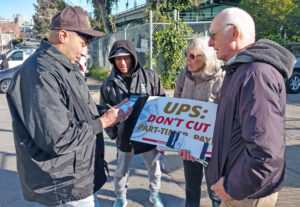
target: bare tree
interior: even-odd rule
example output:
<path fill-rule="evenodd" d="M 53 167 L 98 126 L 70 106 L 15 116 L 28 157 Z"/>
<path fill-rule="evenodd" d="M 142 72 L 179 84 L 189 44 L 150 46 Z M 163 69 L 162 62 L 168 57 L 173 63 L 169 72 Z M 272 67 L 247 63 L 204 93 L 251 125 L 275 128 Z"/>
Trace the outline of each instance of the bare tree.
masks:
<path fill-rule="evenodd" d="M 118 0 L 92 0 L 92 3 L 94 7 L 94 12 L 96 19 L 96 21 L 99 21 L 102 22 L 103 29 L 108 35 L 112 33 L 114 29 L 113 23 L 112 20 L 112 16 L 111 14 L 113 6 L 116 5 L 120 1 Z M 91 0 L 87 0 L 88 4 L 90 1 Z M 99 26 L 99 22 L 98 23 Z"/>

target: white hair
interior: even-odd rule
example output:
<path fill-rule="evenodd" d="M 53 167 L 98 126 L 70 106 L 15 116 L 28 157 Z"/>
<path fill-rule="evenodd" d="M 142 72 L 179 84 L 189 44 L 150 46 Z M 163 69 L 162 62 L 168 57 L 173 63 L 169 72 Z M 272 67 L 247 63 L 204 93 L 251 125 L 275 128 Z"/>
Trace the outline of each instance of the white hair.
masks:
<path fill-rule="evenodd" d="M 199 70 L 203 73 L 207 75 L 213 75 L 219 71 L 222 64 L 222 61 L 218 60 L 216 54 L 216 53 L 213 48 L 208 45 L 209 38 L 204 36 L 200 36 L 200 37 L 193 39 L 189 44 L 186 49 L 186 53 L 187 52 L 193 49 L 199 50 L 199 51 L 203 56 L 203 60 L 205 63 L 203 70 Z"/>
<path fill-rule="evenodd" d="M 228 24 L 232 24 L 238 27 L 241 33 L 243 40 L 248 42 L 251 43 L 255 42 L 255 24 L 253 19 L 249 13 L 242 9 L 236 7 L 232 7 L 230 8 L 225 9 L 218 15 L 222 15 L 222 21 L 224 25 Z"/>

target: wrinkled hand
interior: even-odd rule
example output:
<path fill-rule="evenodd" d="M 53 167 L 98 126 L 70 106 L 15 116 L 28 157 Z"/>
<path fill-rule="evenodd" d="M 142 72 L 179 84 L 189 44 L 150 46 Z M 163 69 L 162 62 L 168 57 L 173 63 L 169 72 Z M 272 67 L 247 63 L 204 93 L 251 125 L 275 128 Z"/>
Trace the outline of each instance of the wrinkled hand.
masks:
<path fill-rule="evenodd" d="M 122 109 L 120 109 L 120 105 L 121 106 L 129 100 L 127 98 L 122 101 L 122 102 L 115 106 L 111 109 L 110 109 L 99 118 L 101 120 L 103 128 L 111 127 L 112 126 L 118 123 L 121 119 L 126 120 L 129 116 L 131 114 L 132 108 L 127 110 L 127 112 L 125 116 L 124 117 L 124 113 Z"/>
<path fill-rule="evenodd" d="M 221 177 L 218 182 L 211 186 L 211 190 L 215 191 L 216 195 L 223 201 L 225 202 L 233 199 L 232 198 L 229 194 L 227 194 L 224 188 L 224 184 L 223 186 L 224 181 L 224 177 Z"/>
<path fill-rule="evenodd" d="M 187 160 L 190 161 L 195 162 L 195 161 L 194 157 L 191 156 L 189 150 L 180 150 L 178 153 L 178 155 L 182 157 L 183 160 Z"/>

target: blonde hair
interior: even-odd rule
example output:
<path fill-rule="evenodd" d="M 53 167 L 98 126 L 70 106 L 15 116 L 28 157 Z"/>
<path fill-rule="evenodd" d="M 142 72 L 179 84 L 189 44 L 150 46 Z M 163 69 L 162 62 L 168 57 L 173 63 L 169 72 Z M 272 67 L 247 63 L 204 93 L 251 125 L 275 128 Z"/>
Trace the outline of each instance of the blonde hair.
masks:
<path fill-rule="evenodd" d="M 210 76 L 215 74 L 220 70 L 220 66 L 221 66 L 223 62 L 221 60 L 217 59 L 217 57 L 216 53 L 213 48 L 208 46 L 209 37 L 201 36 L 199 37 L 194 39 L 190 42 L 185 51 L 187 52 L 188 51 L 194 49 L 199 51 L 202 56 L 202 58 L 205 63 L 205 64 L 204 68 L 200 70 L 200 72 L 206 75 Z"/>

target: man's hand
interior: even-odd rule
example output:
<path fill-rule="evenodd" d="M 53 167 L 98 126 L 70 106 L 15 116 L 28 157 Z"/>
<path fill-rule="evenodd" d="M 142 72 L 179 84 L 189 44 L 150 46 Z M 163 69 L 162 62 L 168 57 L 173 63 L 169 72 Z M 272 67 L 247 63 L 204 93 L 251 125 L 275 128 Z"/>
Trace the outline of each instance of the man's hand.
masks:
<path fill-rule="evenodd" d="M 229 194 L 228 195 L 225 191 L 223 183 L 224 183 L 224 177 L 221 177 L 218 182 L 211 186 L 211 190 L 215 191 L 216 195 L 223 201 L 225 202 L 231 200 L 232 200 L 232 198 Z"/>
<path fill-rule="evenodd" d="M 190 161 L 195 162 L 195 161 L 194 157 L 191 156 L 189 150 L 180 150 L 178 153 L 178 155 L 182 157 L 183 160 L 187 160 Z"/>
<path fill-rule="evenodd" d="M 127 110 L 126 114 L 123 116 L 123 121 L 128 120 L 126 119 L 130 116 L 133 109 L 133 107 L 128 107 Z M 114 106 L 114 108 L 119 108 L 123 105 L 128 101 L 128 98 L 125 98 L 123 101 L 118 104 L 119 105 Z"/>
<path fill-rule="evenodd" d="M 121 106 L 129 100 L 127 98 L 122 101 L 122 102 L 110 109 L 99 118 L 101 120 L 103 128 L 111 127 L 112 126 L 116 124 L 121 120 L 126 120 L 130 115 L 133 109 L 132 107 L 129 107 L 126 114 L 124 116 L 124 113 L 122 109 L 120 109 L 120 105 Z"/>

